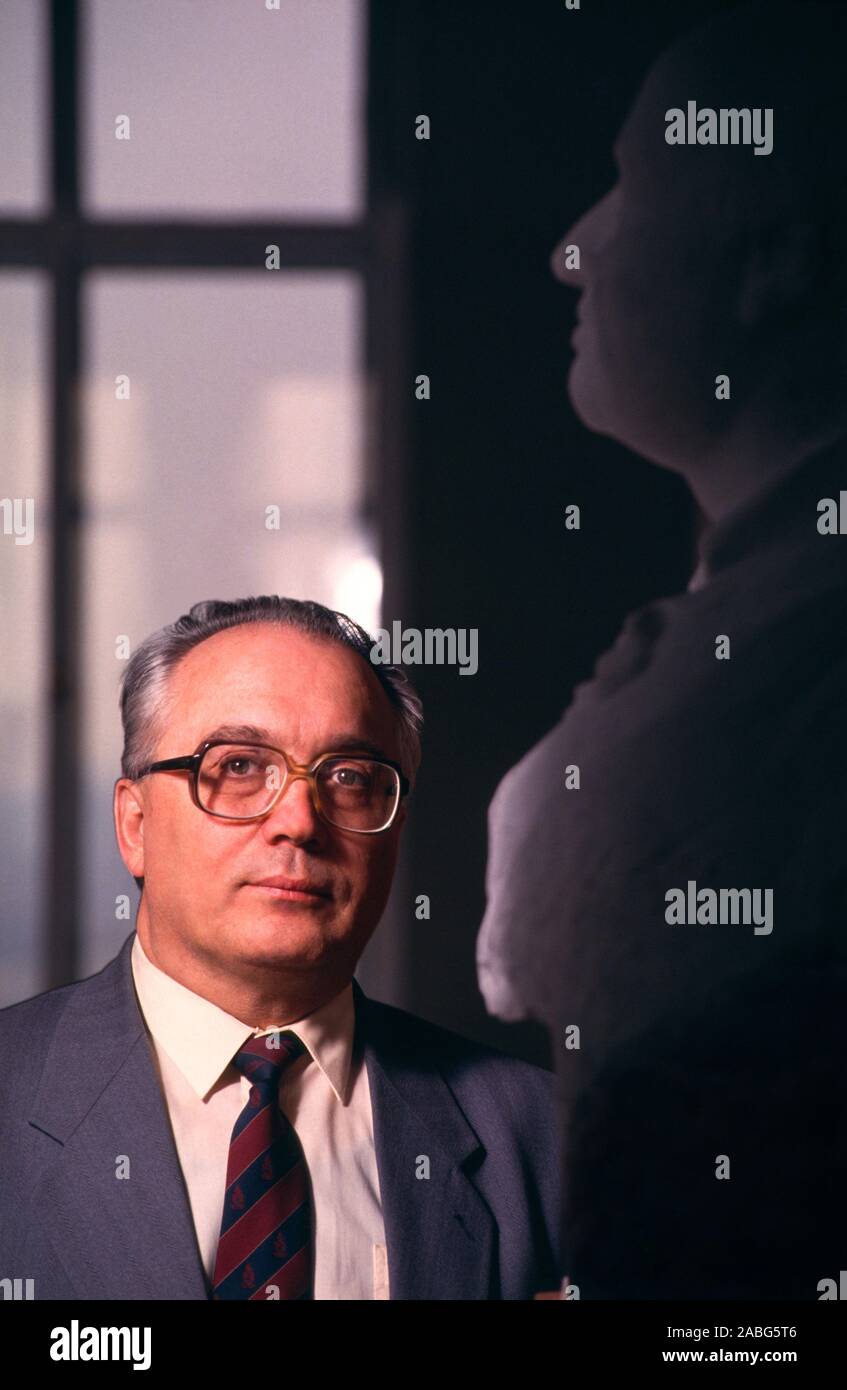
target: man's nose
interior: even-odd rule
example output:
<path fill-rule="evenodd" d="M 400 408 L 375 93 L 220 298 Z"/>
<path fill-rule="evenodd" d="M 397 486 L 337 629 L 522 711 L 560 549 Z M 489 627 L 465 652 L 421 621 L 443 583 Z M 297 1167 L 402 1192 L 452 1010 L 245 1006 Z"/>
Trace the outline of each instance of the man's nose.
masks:
<path fill-rule="evenodd" d="M 271 838 L 283 837 L 297 841 L 309 840 L 320 834 L 324 825 L 315 808 L 308 780 L 303 776 L 289 777 L 277 801 L 262 823 L 265 835 Z"/>

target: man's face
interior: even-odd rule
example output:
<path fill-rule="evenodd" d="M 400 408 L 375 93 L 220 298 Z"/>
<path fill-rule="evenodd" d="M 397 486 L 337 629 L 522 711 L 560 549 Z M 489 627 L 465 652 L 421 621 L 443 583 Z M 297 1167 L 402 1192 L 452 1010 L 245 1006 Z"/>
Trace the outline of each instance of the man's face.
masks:
<path fill-rule="evenodd" d="M 352 970 L 382 914 L 391 885 L 404 813 L 402 806 L 390 830 L 373 836 L 335 829 L 318 818 L 306 779 L 291 781 L 270 813 L 260 820 L 240 823 L 207 815 L 190 799 L 190 772 L 155 772 L 137 783 L 119 782 L 115 814 L 122 855 L 132 875 L 144 877 L 144 908 L 156 935 L 166 933 L 194 955 L 236 964 Z M 358 751 L 400 762 L 395 712 L 375 675 L 356 653 L 338 643 L 267 623 L 253 623 L 222 631 L 193 648 L 170 674 L 168 710 L 154 760 L 190 754 L 221 726 L 250 724 L 267 730 L 267 741 L 302 766 L 326 751 Z M 309 899 L 284 898 L 256 883 L 277 875 L 308 882 L 323 895 Z"/>

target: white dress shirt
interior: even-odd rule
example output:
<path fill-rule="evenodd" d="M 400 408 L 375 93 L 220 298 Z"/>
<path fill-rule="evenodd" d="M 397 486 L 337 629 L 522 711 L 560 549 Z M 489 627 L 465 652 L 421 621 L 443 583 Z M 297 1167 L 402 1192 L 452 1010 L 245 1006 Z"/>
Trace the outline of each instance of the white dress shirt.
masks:
<path fill-rule="evenodd" d="M 297 1035 L 308 1050 L 283 1073 L 280 1089 L 280 1107 L 297 1132 L 311 1179 L 314 1239 L 314 1298 L 318 1300 L 385 1299 L 389 1297 L 386 1247 L 374 1143 L 371 1101 L 366 1066 L 355 1041 L 355 1008 L 351 984 L 303 1020 L 264 1029 L 250 1027 L 176 981 L 150 961 L 136 933 L 131 956 L 134 984 L 166 1103 L 203 1263 L 211 1281 L 220 1231 L 229 1147 L 233 1127 L 249 1096 L 250 1086 L 231 1061 L 247 1039 L 286 1028 Z"/>

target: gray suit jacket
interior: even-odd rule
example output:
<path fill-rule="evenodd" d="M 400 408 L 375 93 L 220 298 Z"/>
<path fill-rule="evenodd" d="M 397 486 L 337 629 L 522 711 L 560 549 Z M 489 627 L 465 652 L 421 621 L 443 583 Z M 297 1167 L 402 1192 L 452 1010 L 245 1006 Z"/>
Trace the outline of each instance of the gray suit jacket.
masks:
<path fill-rule="evenodd" d="M 207 1299 L 209 1294 L 167 1111 L 132 981 L 130 959 L 133 931 L 116 957 L 99 974 L 0 1010 L 0 1277 L 35 1279 L 35 1299 Z M 558 1140 L 552 1074 L 369 998 L 353 980 L 357 1033 L 363 1040 L 371 1097 L 392 1299 L 528 1299 L 560 1282 Z M 130 1157 L 131 1178 L 118 1181 L 114 1171 L 119 1154 Z M 431 1178 L 415 1179 L 416 1158 L 423 1153 L 430 1157 Z"/>

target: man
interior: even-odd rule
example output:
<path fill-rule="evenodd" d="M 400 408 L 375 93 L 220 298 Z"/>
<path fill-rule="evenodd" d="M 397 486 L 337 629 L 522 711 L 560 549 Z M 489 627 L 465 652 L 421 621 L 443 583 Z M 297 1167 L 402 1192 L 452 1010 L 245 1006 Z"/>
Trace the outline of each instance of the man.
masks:
<path fill-rule="evenodd" d="M 822 1281 L 838 1276 L 847 1250 L 847 1131 L 841 1074 L 847 1038 L 847 843 L 843 834 L 847 791 L 847 553 L 835 514 L 847 501 L 847 261 L 847 189 L 843 144 L 823 133 L 845 128 L 845 9 L 767 3 L 728 11 L 674 46 L 652 69 L 617 141 L 620 179 L 568 232 L 553 262 L 559 278 L 581 290 L 569 397 L 583 422 L 686 478 L 708 521 L 690 588 L 633 612 L 556 727 L 503 779 L 490 808 L 488 904 L 477 947 L 481 988 L 492 1013 L 546 1020 L 554 1042 L 562 1101 L 564 1267 L 584 1298 L 817 1298 Z M 773 149 L 757 155 L 750 144 L 668 143 L 668 113 L 700 110 L 772 113 Z"/>
<path fill-rule="evenodd" d="M 353 971 L 385 908 L 419 756 L 420 703 L 400 670 L 371 663 L 368 634 L 350 620 L 315 603 L 268 597 L 205 603 L 146 640 L 130 658 L 121 694 L 125 744 L 113 807 L 120 854 L 142 890 L 135 931 L 101 973 L 1 1012 L 0 1273 L 34 1279 L 36 1299 L 527 1299 L 558 1284 L 557 1138 L 550 1074 L 364 996 Z"/>

